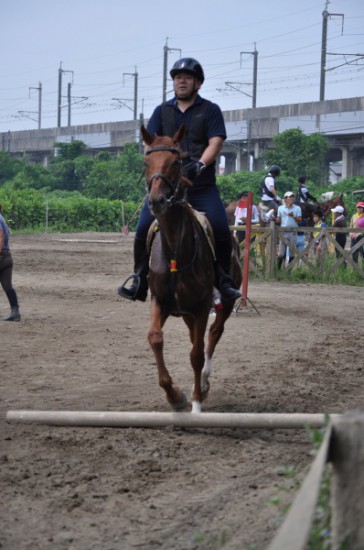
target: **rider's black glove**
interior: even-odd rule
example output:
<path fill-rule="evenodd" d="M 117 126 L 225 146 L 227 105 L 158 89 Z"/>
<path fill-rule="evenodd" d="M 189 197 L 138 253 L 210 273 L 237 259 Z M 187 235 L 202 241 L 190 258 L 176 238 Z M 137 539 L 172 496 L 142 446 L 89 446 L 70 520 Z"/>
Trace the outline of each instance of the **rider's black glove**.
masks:
<path fill-rule="evenodd" d="M 183 168 L 183 175 L 192 180 L 197 176 L 199 175 L 205 170 L 206 166 L 204 162 L 200 160 L 201 161 L 195 162 L 197 161 L 191 161 L 184 165 Z"/>

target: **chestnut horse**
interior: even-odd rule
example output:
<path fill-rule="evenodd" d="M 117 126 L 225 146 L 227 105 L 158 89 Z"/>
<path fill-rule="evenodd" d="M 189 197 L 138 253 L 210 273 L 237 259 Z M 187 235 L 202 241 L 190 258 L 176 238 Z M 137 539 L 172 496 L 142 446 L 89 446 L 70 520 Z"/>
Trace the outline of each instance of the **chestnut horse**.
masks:
<path fill-rule="evenodd" d="M 306 220 L 306 224 L 310 227 L 314 225 L 313 220 L 313 213 L 318 210 L 320 210 L 323 216 L 324 222 L 331 213 L 331 209 L 339 205 L 343 207 L 345 213 L 345 205 L 343 199 L 343 194 L 322 202 L 316 204 L 295 202 L 301 208 L 302 212 L 302 218 Z"/>
<path fill-rule="evenodd" d="M 194 374 L 194 381 L 192 397 L 192 413 L 201 413 L 201 403 L 207 397 L 212 364 L 211 360 L 216 346 L 224 331 L 224 325 L 234 308 L 234 301 L 222 302 L 222 308 L 216 312 L 216 317 L 209 330 L 206 353 L 204 341 L 212 302 L 215 277 L 212 228 L 205 217 L 198 213 L 199 218 L 204 218 L 203 225 L 197 218 L 197 214 L 186 201 L 186 194 L 191 182 L 181 174 L 183 153 L 180 147 L 186 129 L 183 125 L 173 137 L 152 136 L 142 125 L 141 130 L 146 147 L 145 154 L 145 162 L 148 191 L 149 208 L 157 220 L 158 230 L 152 227 L 153 235 L 150 239 L 150 261 L 149 284 L 151 295 L 150 327 L 148 333 L 148 341 L 154 353 L 158 370 L 159 384 L 165 391 L 167 399 L 174 410 L 179 411 L 186 408 L 187 402 L 186 396 L 174 382 L 167 369 L 163 354 L 164 339 L 162 329 L 169 316 L 181 316 L 188 328 L 191 345 L 190 360 Z M 231 274 L 237 287 L 241 285 L 241 269 L 239 263 L 237 246 L 234 244 L 231 266 Z"/>

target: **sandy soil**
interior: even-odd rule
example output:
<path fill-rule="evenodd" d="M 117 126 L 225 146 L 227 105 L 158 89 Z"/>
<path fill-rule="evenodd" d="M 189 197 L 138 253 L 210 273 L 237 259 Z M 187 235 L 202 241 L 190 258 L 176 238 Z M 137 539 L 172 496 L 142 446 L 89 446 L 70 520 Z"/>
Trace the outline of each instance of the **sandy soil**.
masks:
<path fill-rule="evenodd" d="M 301 479 L 312 459 L 311 444 L 305 430 L 161 429 L 67 428 L 5 423 L 5 411 L 17 409 L 170 411 L 158 382 L 153 356 L 147 342 L 148 304 L 123 302 L 116 294 L 115 287 L 130 273 L 132 237 L 119 234 L 84 234 L 80 235 L 13 236 L 14 284 L 21 302 L 22 323 L 1 323 L 0 434 L 0 545 L 1 549 L 110 550 L 135 548 L 156 549 L 265 549 L 282 519 L 281 508 L 267 501 L 283 494 L 292 499 L 296 489 L 281 490 L 293 483 L 277 472 L 279 466 L 296 465 Z M 230 318 L 214 359 L 210 394 L 203 410 L 218 412 L 340 412 L 363 408 L 364 393 L 360 320 L 364 295 L 363 288 L 251 283 L 248 296 L 262 315 L 250 309 Z M 189 341 L 183 321 L 171 318 L 166 325 L 166 361 L 176 382 L 190 394 L 192 375 L 188 359 Z M 0 297 L 0 316 L 9 312 L 3 292 Z"/>

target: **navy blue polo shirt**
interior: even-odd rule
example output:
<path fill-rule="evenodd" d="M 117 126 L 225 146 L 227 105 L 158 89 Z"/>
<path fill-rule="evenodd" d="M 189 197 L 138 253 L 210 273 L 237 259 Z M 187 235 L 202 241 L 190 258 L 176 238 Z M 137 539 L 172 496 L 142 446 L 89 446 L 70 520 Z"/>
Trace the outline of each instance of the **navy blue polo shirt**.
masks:
<path fill-rule="evenodd" d="M 2 215 L 0 213 L 0 231 L 3 231 L 4 235 L 4 239 L 3 250 L 7 250 L 6 251 L 10 250 L 9 241 L 9 236 L 8 227 Z M 1 254 L 1 249 L 0 252 Z"/>
<path fill-rule="evenodd" d="M 175 112 L 176 132 L 183 122 L 188 130 L 190 123 L 193 111 L 196 106 L 201 104 L 207 101 L 207 108 L 205 113 L 206 141 L 214 137 L 222 137 L 224 141 L 227 136 L 223 116 L 219 106 L 197 95 L 193 104 L 183 113 L 178 107 L 177 99 L 173 98 L 165 103 L 174 107 Z M 146 128 L 151 134 L 155 134 L 160 136 L 165 135 L 163 130 L 162 119 L 162 113 L 161 104 L 155 108 Z M 215 184 L 215 163 L 211 163 L 202 174 L 195 179 L 194 183 L 194 187 L 202 185 Z M 187 136 L 181 145 L 182 149 L 185 151 L 188 149 L 187 144 Z"/>

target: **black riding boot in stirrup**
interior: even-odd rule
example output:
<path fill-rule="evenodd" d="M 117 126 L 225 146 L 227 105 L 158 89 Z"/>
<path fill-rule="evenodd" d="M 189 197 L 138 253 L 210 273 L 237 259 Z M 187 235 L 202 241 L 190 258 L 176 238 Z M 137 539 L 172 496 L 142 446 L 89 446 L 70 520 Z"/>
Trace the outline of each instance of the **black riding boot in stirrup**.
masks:
<path fill-rule="evenodd" d="M 220 265 L 216 263 L 215 266 L 216 283 L 217 287 L 220 292 L 223 301 L 231 300 L 241 298 L 241 294 L 239 290 L 235 288 L 233 281 L 230 275 L 227 274 Z"/>
<path fill-rule="evenodd" d="M 142 239 L 136 238 L 134 242 L 134 274 L 128 277 L 121 286 L 120 285 L 117 289 L 118 294 L 122 297 L 133 301 L 138 300 L 143 302 L 146 301 L 148 290 L 148 284 L 147 277 L 149 269 L 149 258 L 146 249 L 146 242 Z M 126 288 L 125 284 L 132 279 L 132 283 Z"/>

